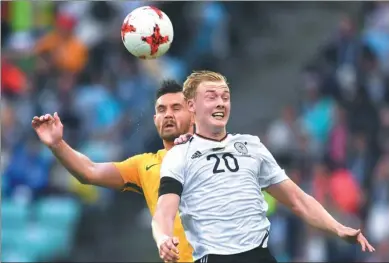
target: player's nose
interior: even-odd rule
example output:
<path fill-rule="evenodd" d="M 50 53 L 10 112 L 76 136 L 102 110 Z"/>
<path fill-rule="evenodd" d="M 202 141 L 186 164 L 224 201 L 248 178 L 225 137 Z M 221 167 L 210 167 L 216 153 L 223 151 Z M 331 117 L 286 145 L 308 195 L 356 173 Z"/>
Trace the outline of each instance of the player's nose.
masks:
<path fill-rule="evenodd" d="M 217 108 L 219 110 L 224 110 L 225 106 L 223 101 L 222 101 L 218 102 L 216 109 Z"/>
<path fill-rule="evenodd" d="M 165 119 L 168 118 L 172 118 L 174 115 L 174 111 L 171 109 L 167 109 L 165 113 Z"/>

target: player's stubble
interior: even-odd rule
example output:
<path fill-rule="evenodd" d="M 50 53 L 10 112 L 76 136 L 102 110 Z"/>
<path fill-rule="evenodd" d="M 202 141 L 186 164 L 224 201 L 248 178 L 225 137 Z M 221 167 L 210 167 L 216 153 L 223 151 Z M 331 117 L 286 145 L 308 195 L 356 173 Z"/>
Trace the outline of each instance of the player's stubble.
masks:
<path fill-rule="evenodd" d="M 174 140 L 183 134 L 189 133 L 191 130 L 192 123 L 190 117 L 188 120 L 182 121 L 179 123 L 173 119 L 169 119 L 163 122 L 162 126 L 159 130 L 159 134 L 162 140 L 169 142 L 174 142 Z"/>

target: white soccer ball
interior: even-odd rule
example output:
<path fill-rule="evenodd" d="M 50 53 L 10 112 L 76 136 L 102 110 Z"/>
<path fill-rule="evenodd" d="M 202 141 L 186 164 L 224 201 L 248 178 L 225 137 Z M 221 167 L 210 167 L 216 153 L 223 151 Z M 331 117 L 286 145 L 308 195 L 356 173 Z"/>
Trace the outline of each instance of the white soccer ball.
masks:
<path fill-rule="evenodd" d="M 124 20 L 121 30 L 121 35 L 125 48 L 133 55 L 142 59 L 155 59 L 165 54 L 169 49 L 173 40 L 174 33 L 172 24 L 168 16 L 163 12 L 157 8 L 152 6 L 143 6 L 136 9 L 129 13 Z"/>

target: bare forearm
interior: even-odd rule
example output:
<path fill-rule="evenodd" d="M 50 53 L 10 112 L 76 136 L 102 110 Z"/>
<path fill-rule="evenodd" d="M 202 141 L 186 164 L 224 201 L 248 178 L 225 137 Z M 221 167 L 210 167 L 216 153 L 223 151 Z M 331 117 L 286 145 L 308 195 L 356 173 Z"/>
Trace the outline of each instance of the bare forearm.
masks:
<path fill-rule="evenodd" d="M 173 233 L 174 222 L 174 218 L 169 218 L 171 217 L 166 216 L 162 213 L 157 211 L 154 216 L 152 222 L 152 230 L 154 239 L 157 244 L 166 237 L 172 237 Z"/>
<path fill-rule="evenodd" d="M 77 179 L 82 183 L 90 183 L 91 174 L 93 173 L 94 163 L 86 156 L 80 153 L 73 149 L 62 139 L 59 143 L 51 147 L 50 148 L 52 152 L 65 168 Z"/>
<path fill-rule="evenodd" d="M 304 196 L 302 196 L 292 210 L 297 215 L 310 225 L 314 227 L 336 235 L 338 234 L 338 229 L 343 226 L 338 222 L 326 211 L 322 205 L 311 196 L 304 193 Z"/>

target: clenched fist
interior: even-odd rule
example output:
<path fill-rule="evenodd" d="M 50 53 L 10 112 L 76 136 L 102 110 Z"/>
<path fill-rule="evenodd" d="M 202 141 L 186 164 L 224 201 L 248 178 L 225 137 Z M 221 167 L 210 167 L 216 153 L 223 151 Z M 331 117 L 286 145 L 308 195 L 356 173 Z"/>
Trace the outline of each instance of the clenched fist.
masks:
<path fill-rule="evenodd" d="M 57 112 L 55 112 L 53 116 L 50 114 L 43 115 L 39 117 L 35 116 L 32 121 L 32 126 L 36 132 L 39 138 L 46 146 L 51 147 L 55 146 L 57 144 L 62 140 L 63 136 L 63 126 Z"/>

